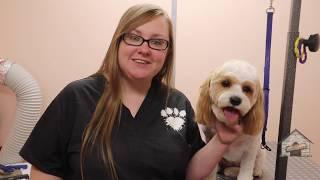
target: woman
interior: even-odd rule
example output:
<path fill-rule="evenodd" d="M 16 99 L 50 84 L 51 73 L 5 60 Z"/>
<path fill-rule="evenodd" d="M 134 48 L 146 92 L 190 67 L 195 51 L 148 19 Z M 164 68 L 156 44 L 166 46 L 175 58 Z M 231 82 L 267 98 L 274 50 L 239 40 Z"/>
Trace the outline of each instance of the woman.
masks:
<path fill-rule="evenodd" d="M 53 101 L 41 118 L 20 153 L 22 157 L 32 164 L 31 179 L 134 179 L 200 179 L 208 175 L 229 145 L 221 142 L 232 141 L 238 134 L 223 128 L 227 134 L 224 140 L 213 140 L 204 147 L 197 125 L 193 120 L 194 112 L 188 99 L 180 92 L 171 87 L 174 48 L 172 28 L 172 24 L 167 14 L 157 6 L 144 4 L 134 6 L 128 9 L 122 17 L 115 32 L 103 63 L 97 73 L 87 78 L 73 82 L 66 87 Z"/>

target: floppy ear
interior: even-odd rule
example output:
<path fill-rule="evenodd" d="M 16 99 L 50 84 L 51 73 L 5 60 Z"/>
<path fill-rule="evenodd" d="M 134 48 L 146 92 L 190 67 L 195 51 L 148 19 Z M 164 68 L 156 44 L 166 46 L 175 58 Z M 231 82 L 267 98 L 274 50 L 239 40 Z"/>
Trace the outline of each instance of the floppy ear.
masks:
<path fill-rule="evenodd" d="M 261 86 L 259 82 L 257 82 L 257 86 L 258 91 L 257 100 L 255 104 L 245 117 L 243 123 L 244 121 L 244 126 L 243 130 L 245 134 L 253 135 L 257 135 L 260 132 L 264 125 L 264 111 L 263 92 Z"/>
<path fill-rule="evenodd" d="M 210 79 L 211 79 L 210 77 L 201 85 L 200 90 L 200 94 L 197 102 L 196 111 L 196 121 L 201 124 L 205 125 L 210 126 L 210 121 L 212 121 L 216 118 L 215 117 L 211 109 L 211 105 L 212 103 L 209 92 L 210 90 Z"/>

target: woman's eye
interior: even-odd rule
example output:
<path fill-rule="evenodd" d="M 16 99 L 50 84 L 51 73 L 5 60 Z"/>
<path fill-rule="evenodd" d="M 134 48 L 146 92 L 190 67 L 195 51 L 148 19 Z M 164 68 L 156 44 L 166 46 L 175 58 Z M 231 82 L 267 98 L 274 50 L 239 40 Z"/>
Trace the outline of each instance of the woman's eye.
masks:
<path fill-rule="evenodd" d="M 164 43 L 160 40 L 151 40 L 150 42 L 154 45 L 162 45 Z"/>
<path fill-rule="evenodd" d="M 129 38 L 132 40 L 136 41 L 140 41 L 141 38 L 138 36 L 133 35 Z"/>

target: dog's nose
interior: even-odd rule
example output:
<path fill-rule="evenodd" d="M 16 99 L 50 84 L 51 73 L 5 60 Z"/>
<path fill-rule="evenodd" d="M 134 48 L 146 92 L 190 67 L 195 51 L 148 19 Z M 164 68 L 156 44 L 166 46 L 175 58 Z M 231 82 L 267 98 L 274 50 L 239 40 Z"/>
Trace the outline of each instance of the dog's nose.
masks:
<path fill-rule="evenodd" d="M 242 103 L 240 102 L 242 101 L 241 98 L 240 98 L 237 96 L 231 96 L 230 98 L 230 102 L 233 106 L 237 106 Z"/>

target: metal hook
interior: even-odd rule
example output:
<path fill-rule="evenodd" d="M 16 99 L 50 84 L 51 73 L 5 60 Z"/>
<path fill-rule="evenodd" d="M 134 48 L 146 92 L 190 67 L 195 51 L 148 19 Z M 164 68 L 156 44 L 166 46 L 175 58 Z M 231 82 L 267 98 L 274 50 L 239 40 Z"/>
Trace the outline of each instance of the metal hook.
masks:
<path fill-rule="evenodd" d="M 268 7 L 274 7 L 272 6 L 273 4 L 273 0 L 270 0 L 270 6 Z"/>
<path fill-rule="evenodd" d="M 270 0 L 269 6 L 266 10 L 267 13 L 271 12 L 274 13 L 275 11 L 275 10 L 273 6 L 273 0 Z"/>

